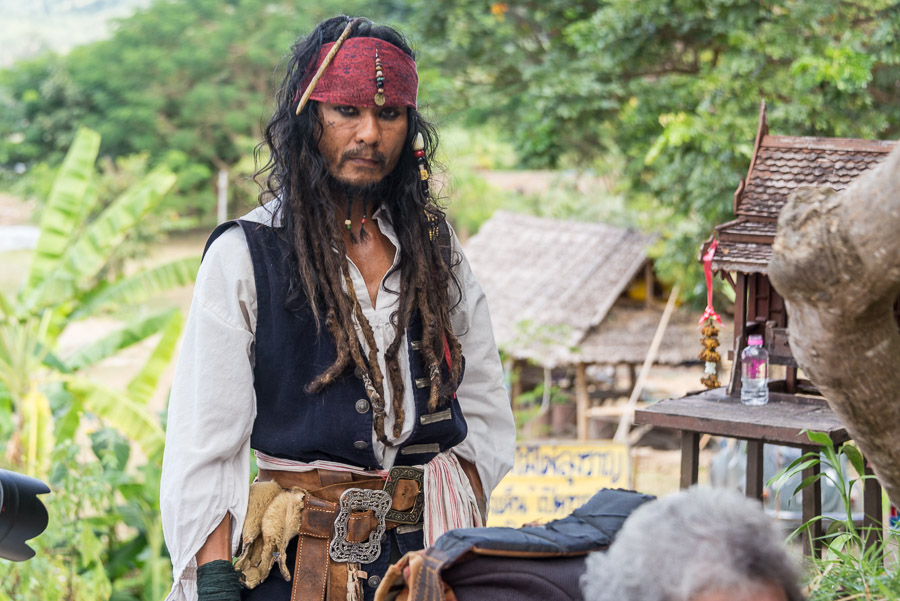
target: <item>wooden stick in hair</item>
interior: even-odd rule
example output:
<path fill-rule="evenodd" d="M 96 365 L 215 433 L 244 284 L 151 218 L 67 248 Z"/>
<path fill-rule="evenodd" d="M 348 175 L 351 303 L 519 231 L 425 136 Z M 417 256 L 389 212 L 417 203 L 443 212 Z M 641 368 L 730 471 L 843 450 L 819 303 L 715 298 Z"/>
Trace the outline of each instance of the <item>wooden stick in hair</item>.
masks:
<path fill-rule="evenodd" d="M 308 101 L 318 82 L 321 78 L 325 70 L 331 63 L 338 50 L 349 35 L 358 19 L 352 19 L 345 28 L 328 53 L 304 92 L 297 107 L 295 115 L 299 115 L 302 110 Z"/>

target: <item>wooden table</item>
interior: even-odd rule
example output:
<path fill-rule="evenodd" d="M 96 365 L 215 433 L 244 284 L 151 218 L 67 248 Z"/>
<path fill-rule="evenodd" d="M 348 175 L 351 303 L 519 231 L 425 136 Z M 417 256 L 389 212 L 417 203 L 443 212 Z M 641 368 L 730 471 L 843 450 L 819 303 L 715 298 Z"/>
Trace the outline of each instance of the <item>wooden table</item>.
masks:
<path fill-rule="evenodd" d="M 803 430 L 827 433 L 836 446 L 848 440 L 849 434 L 822 398 L 771 392 L 768 405 L 755 407 L 745 406 L 736 398 L 728 397 L 724 387 L 687 395 L 681 398 L 665 400 L 635 412 L 635 423 L 682 431 L 681 489 L 698 483 L 699 441 L 703 433 L 747 440 L 746 496 L 761 499 L 763 494 L 763 447 L 765 443 L 799 447 L 803 453 L 816 452 L 819 447 L 808 439 Z M 864 526 L 867 546 L 876 542 L 882 519 L 881 488 L 876 478 L 865 478 L 864 489 Z M 818 481 L 802 491 L 802 519 L 805 524 L 822 513 L 821 485 Z M 804 536 L 806 553 L 822 550 L 822 521 L 818 519 Z M 817 463 L 803 471 L 803 478 L 819 473 L 820 467 Z M 866 464 L 866 475 L 872 475 L 871 469 Z"/>

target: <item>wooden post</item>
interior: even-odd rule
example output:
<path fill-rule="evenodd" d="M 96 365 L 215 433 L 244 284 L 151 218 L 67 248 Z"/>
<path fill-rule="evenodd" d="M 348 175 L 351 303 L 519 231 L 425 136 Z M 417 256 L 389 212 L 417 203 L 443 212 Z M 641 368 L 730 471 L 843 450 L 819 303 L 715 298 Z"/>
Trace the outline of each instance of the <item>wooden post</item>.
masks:
<path fill-rule="evenodd" d="M 648 308 L 652 307 L 652 303 L 654 296 L 654 278 L 652 264 L 649 260 L 645 264 L 644 268 L 645 284 L 646 291 L 645 292 L 645 306 Z"/>
<path fill-rule="evenodd" d="M 584 441 L 588 439 L 588 418 L 587 414 L 589 406 L 589 396 L 587 388 L 586 371 L 586 364 L 580 361 L 576 366 L 576 379 L 575 377 L 576 393 L 577 429 L 577 440 Z"/>
<path fill-rule="evenodd" d="M 670 292 L 668 300 L 639 374 L 638 379 L 631 393 L 620 420 L 613 440 L 621 443 L 627 442 L 633 421 L 634 411 L 648 374 L 654 362 L 676 303 L 677 298 L 680 292 L 680 284 L 676 284 Z"/>
<path fill-rule="evenodd" d="M 747 288 L 748 276 L 744 273 L 738 273 L 737 286 L 735 295 L 734 312 L 735 325 L 733 334 L 735 343 L 742 335 L 746 341 L 746 327 L 747 315 L 746 311 L 747 303 Z M 739 357 L 735 356 L 733 360 L 735 366 L 739 364 Z M 738 348 L 736 352 L 741 352 Z"/>
<path fill-rule="evenodd" d="M 740 355 L 747 338 L 746 330 L 747 318 L 747 286 L 748 278 L 747 274 L 738 273 L 737 286 L 734 307 L 734 318 L 735 322 L 734 333 L 734 343 L 732 357 L 732 372 L 726 389 L 729 396 L 736 396 L 740 394 L 741 384 L 740 376 L 741 366 Z"/>
<path fill-rule="evenodd" d="M 522 393 L 521 370 L 521 361 L 513 358 L 511 366 L 511 402 L 513 407 L 516 407 L 519 399 Z"/>
<path fill-rule="evenodd" d="M 821 479 L 817 479 L 813 483 L 802 490 L 802 523 L 809 523 L 813 518 L 822 515 L 822 492 Z M 821 538 L 823 534 L 822 520 L 817 520 L 803 533 L 804 553 L 808 555 L 815 555 L 821 551 L 823 544 Z M 820 473 L 821 465 L 817 460 L 809 467 L 803 470 L 801 475 L 804 480 Z M 800 448 L 803 454 L 812 453 L 819 455 L 819 446 L 804 446 Z"/>
<path fill-rule="evenodd" d="M 698 479 L 699 465 L 699 442 L 700 434 L 696 432 L 686 431 L 682 431 L 681 462 L 680 489 L 685 489 L 697 483 Z"/>
<path fill-rule="evenodd" d="M 792 366 L 786 366 L 785 388 L 785 392 L 789 394 L 795 394 L 797 387 L 797 368 Z"/>
<path fill-rule="evenodd" d="M 883 523 L 882 489 L 868 461 L 865 459 L 864 502 L 864 518 L 863 522 L 865 547 L 869 548 L 878 544 L 883 536 Z"/>
<path fill-rule="evenodd" d="M 763 451 L 764 443 L 759 440 L 747 440 L 746 484 L 745 493 L 747 497 L 753 498 L 759 500 L 763 500 Z"/>

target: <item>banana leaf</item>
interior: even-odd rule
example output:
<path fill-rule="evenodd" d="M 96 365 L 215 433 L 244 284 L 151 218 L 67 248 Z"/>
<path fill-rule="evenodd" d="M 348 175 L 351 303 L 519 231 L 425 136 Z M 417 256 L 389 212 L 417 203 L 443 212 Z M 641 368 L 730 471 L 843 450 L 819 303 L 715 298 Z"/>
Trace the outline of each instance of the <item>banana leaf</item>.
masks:
<path fill-rule="evenodd" d="M 10 301 L 2 291 L 0 291 L 0 318 L 6 320 L 10 319 L 14 316 L 15 312 L 12 304 Z"/>
<path fill-rule="evenodd" d="M 25 298 L 23 305 L 26 311 L 34 311 L 49 303 L 58 304 L 73 299 L 77 296 L 79 286 L 84 285 L 103 268 L 113 251 L 126 237 L 138 221 L 157 206 L 174 183 L 176 178 L 166 166 L 159 166 L 117 198 L 97 217 L 68 249 L 60 261 L 58 267 L 48 274 L 41 285 L 32 290 Z"/>
<path fill-rule="evenodd" d="M 49 311 L 39 319 L 32 318 L 22 322 L 10 320 L 0 323 L 0 379 L 16 402 L 28 394 L 47 354 L 48 331 L 52 316 Z"/>
<path fill-rule="evenodd" d="M 178 309 L 169 309 L 132 320 L 122 328 L 100 339 L 81 348 L 68 358 L 65 362 L 70 371 L 79 371 L 117 353 L 123 349 L 141 341 L 159 332 L 172 320 L 174 315 L 178 313 Z"/>
<path fill-rule="evenodd" d="M 190 284 L 194 281 L 200 262 L 199 258 L 185 258 L 143 270 L 103 288 L 99 288 L 95 293 L 85 298 L 70 318 L 76 320 L 121 306 L 138 304 L 156 295 L 171 289 Z"/>
<path fill-rule="evenodd" d="M 70 394 L 67 390 L 61 393 L 66 395 L 71 398 L 66 399 L 65 409 L 55 415 L 54 426 L 54 436 L 57 444 L 73 439 L 79 427 L 83 411 L 83 407 L 80 399 Z"/>
<path fill-rule="evenodd" d="M 40 225 L 40 232 L 26 285 L 26 290 L 33 290 L 56 268 L 68 245 L 72 236 L 92 208 L 97 198 L 86 194 L 94 173 L 94 167 L 100 144 L 100 135 L 91 130 L 82 128 L 77 132 L 74 140 L 56 177 L 47 202 L 43 210 Z"/>
<path fill-rule="evenodd" d="M 170 318 L 163 328 L 162 337 L 138 375 L 128 384 L 127 391 L 130 397 L 137 403 L 146 404 L 157 388 L 160 378 L 167 368 L 175 352 L 182 329 L 183 319 L 180 310 L 172 313 Z"/>
<path fill-rule="evenodd" d="M 139 445 L 147 457 L 152 460 L 160 454 L 164 445 L 165 436 L 157 418 L 146 407 L 135 402 L 124 394 L 79 376 L 69 376 L 64 379 L 70 392 L 80 398 L 85 410 L 97 416 L 100 420 L 121 431 L 125 436 Z"/>
<path fill-rule="evenodd" d="M 20 412 L 23 421 L 21 442 L 24 459 L 25 474 L 39 478 L 44 478 L 48 471 L 50 466 L 51 455 L 55 444 L 53 433 L 53 421 L 48 397 L 34 384 L 20 401 Z"/>

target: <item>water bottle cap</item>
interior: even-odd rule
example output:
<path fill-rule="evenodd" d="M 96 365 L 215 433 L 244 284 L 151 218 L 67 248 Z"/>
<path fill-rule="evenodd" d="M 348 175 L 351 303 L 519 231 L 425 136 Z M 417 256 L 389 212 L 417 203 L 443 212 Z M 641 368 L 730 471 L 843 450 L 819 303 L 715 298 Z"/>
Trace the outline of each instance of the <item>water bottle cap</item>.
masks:
<path fill-rule="evenodd" d="M 748 346 L 762 346 L 763 342 L 763 337 L 760 335 L 751 335 L 748 339 Z"/>

